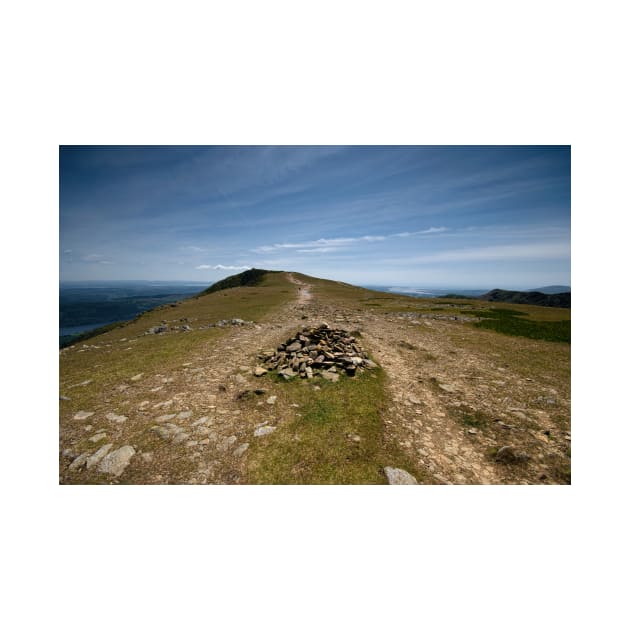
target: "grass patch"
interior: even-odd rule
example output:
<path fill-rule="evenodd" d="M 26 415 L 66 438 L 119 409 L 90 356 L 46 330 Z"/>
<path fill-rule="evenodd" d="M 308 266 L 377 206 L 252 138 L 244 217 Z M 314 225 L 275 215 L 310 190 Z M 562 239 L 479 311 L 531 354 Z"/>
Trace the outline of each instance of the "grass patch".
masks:
<path fill-rule="evenodd" d="M 523 311 L 499 308 L 484 310 L 462 310 L 461 315 L 469 315 L 484 318 L 479 322 L 472 324 L 476 327 L 495 331 L 503 334 L 564 343 L 570 343 L 571 323 L 567 318 L 553 321 L 542 321 L 534 319 L 529 319 L 530 314 Z"/>
<path fill-rule="evenodd" d="M 379 368 L 355 378 L 343 377 L 335 384 L 316 379 L 321 390 L 315 390 L 309 382 L 296 380 L 283 383 L 276 391 L 286 405 L 296 403 L 300 405 L 295 414 L 272 434 L 258 439 L 250 446 L 248 482 L 258 484 L 384 484 L 386 480 L 382 468 L 387 465 L 402 467 L 421 480 L 421 475 L 396 445 L 386 442 L 384 426 L 380 416 L 387 403 L 384 391 L 384 373 Z M 358 436 L 361 441 L 354 441 L 353 436 Z"/>
<path fill-rule="evenodd" d="M 475 410 L 469 407 L 461 407 L 451 410 L 451 412 L 459 422 L 468 427 L 479 428 L 486 426 L 489 419 L 485 413 L 479 410 Z"/>

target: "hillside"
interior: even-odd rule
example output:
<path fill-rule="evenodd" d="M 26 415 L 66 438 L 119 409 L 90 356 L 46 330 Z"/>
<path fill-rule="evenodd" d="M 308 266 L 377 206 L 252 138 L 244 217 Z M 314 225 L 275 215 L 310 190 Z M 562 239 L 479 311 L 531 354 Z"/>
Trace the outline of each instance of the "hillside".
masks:
<path fill-rule="evenodd" d="M 252 270 L 227 279 L 231 284 L 173 304 L 160 306 L 128 323 L 60 351 L 60 484 L 183 484 L 372 484 L 416 481 L 421 484 L 570 484 L 570 346 L 564 332 L 570 328 L 570 309 L 526 305 L 511 309 L 495 302 L 452 298 L 420 299 L 376 291 L 296 273 Z"/>
<path fill-rule="evenodd" d="M 480 296 L 479 299 L 490 302 L 496 302 L 554 307 L 565 308 L 570 308 L 571 304 L 571 292 L 550 294 L 534 291 L 525 292 L 521 291 L 511 291 L 499 289 L 495 289 Z"/>

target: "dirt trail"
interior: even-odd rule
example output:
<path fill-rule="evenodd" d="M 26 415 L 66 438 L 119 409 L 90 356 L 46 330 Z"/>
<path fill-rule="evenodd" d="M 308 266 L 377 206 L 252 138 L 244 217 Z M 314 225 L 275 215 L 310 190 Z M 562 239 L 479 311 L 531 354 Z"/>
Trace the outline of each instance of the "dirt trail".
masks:
<path fill-rule="evenodd" d="M 313 297 L 311 291 L 311 285 L 303 282 L 294 277 L 292 273 L 287 273 L 287 276 L 290 281 L 298 286 L 298 295 L 297 302 L 299 306 L 304 305 L 311 301 Z"/>
<path fill-rule="evenodd" d="M 81 467 L 73 471 L 67 468 L 80 453 L 72 446 L 91 435 L 107 434 L 103 440 L 96 442 L 88 454 L 93 454 L 102 444 L 113 443 L 113 450 L 127 444 L 133 446 L 136 452 L 125 472 L 125 482 L 146 484 L 191 483 L 238 483 L 243 481 L 247 444 L 251 443 L 256 425 L 265 422 L 273 424 L 281 410 L 267 404 L 265 395 L 259 396 L 260 414 L 247 418 L 237 397 L 240 392 L 265 387 L 265 383 L 252 375 L 258 352 L 266 348 L 273 348 L 305 324 L 302 318 L 304 312 L 297 299 L 254 325 L 232 327 L 221 337 L 199 345 L 178 368 L 164 373 L 145 374 L 139 381 L 119 383 L 112 391 L 105 391 L 94 415 L 82 422 L 62 415 L 60 427 L 61 450 L 66 452 L 60 470 L 61 482 L 66 483 L 79 483 L 103 477 Z M 119 424 L 106 419 L 107 413 L 123 413 L 127 420 Z M 115 406 L 110 399 L 117 397 Z"/>

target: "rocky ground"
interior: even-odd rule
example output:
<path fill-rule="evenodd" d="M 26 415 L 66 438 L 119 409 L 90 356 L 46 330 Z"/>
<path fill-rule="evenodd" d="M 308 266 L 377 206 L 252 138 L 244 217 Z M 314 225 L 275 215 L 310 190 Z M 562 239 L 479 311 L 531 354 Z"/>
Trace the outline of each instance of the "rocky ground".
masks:
<path fill-rule="evenodd" d="M 247 482 L 247 451 L 254 440 L 263 440 L 296 411 L 271 394 L 265 377 L 255 376 L 260 350 L 273 349 L 306 326 L 325 322 L 360 335 L 360 343 L 386 372 L 388 407 L 384 413 L 385 431 L 426 474 L 423 482 L 445 484 L 568 483 L 570 436 L 568 383 L 562 388 L 552 378 L 529 373 L 520 362 L 511 364 L 510 344 L 515 343 L 512 338 L 467 328 L 465 322 L 445 319 L 411 318 L 406 314 L 374 312 L 318 297 L 312 287 L 287 273 L 297 287 L 296 296 L 287 305 L 254 323 L 226 326 L 221 336 L 197 345 L 180 365 L 165 371 L 140 372 L 93 395 L 91 408 L 69 410 L 74 393 L 93 386 L 89 378 L 78 382 L 65 381 L 62 374 L 60 425 L 60 483 L 67 483 L 234 484 Z M 410 483 L 404 472 L 385 471 L 391 483 Z M 89 352 L 97 343 L 61 351 L 66 352 Z M 533 353 L 537 342 L 530 342 Z"/>

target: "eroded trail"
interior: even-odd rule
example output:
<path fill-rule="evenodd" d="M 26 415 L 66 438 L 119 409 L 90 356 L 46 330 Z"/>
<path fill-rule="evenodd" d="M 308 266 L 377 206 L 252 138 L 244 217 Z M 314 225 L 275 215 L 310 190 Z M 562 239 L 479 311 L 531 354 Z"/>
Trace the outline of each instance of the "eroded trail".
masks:
<path fill-rule="evenodd" d="M 264 384 L 252 374 L 260 350 L 275 346 L 302 325 L 303 311 L 297 298 L 255 324 L 229 327 L 222 336 L 196 346 L 183 363 L 166 371 L 146 372 L 121 382 L 97 396 L 85 419 L 61 412 L 60 433 L 60 478 L 63 483 L 83 483 L 104 480 L 98 469 L 103 458 L 123 447 L 131 447 L 135 453 L 124 469 L 124 483 L 160 484 L 179 483 L 241 483 L 244 479 L 246 453 L 256 427 L 261 424 L 274 423 L 283 410 L 268 402 Z M 243 413 L 240 395 L 258 390 L 259 412 L 254 415 Z M 99 460 L 99 452 L 104 449 L 104 455 Z M 90 388 L 90 382 L 80 387 Z"/>

